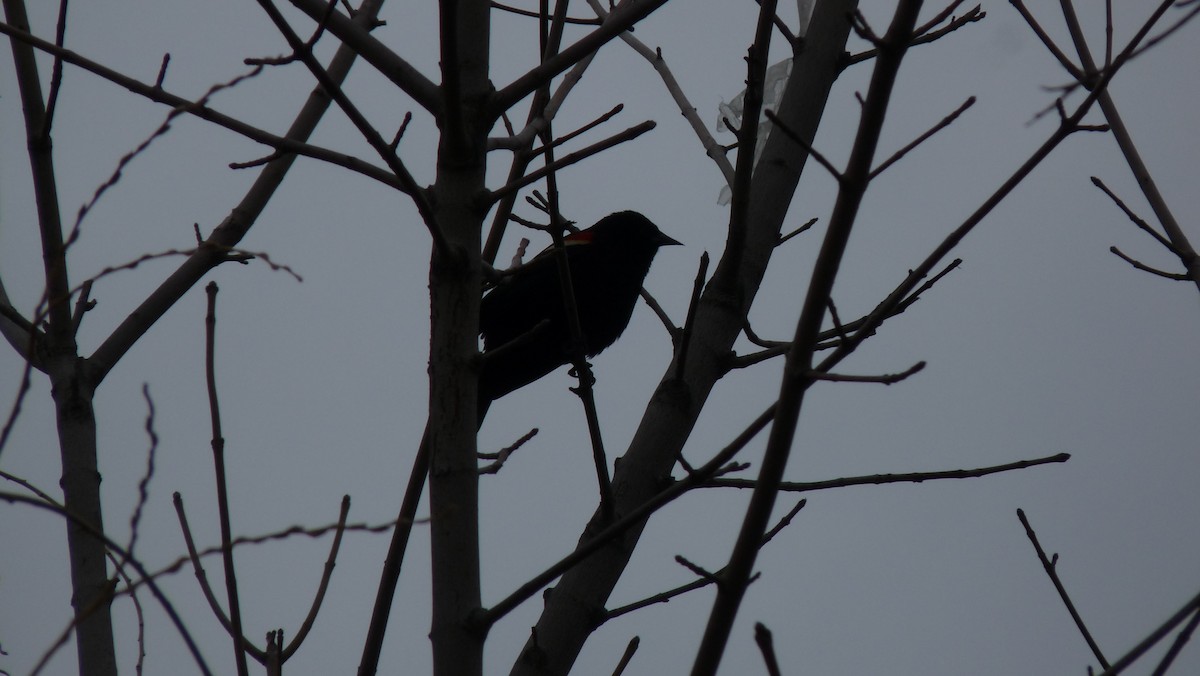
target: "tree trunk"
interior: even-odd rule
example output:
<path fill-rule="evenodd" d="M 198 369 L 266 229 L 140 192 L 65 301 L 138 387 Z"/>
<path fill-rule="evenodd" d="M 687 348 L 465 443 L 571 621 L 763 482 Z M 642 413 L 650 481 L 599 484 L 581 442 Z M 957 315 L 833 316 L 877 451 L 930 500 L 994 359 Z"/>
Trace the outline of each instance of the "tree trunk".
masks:
<path fill-rule="evenodd" d="M 760 284 L 808 154 L 780 132 L 770 135 L 754 175 L 743 256 L 738 261 L 722 259 L 700 302 L 682 380 L 676 380 L 673 363 L 653 395 L 629 449 L 617 465 L 612 481 L 618 517 L 642 504 L 670 483 L 670 472 L 713 386 L 725 373 L 725 364 Z M 583 645 L 602 618 L 608 598 L 633 553 L 642 529 L 638 526 L 564 575 L 550 595 L 536 628 L 537 643 L 529 641 L 511 672 L 515 676 L 539 676 L 568 673 Z M 849 16 L 857 6 L 856 0 L 825 0 L 816 6 L 802 52 L 798 54 L 778 115 L 791 130 L 812 142 L 832 85 L 842 68 L 845 45 L 850 32 Z M 581 543 L 591 535 L 585 530 Z"/>

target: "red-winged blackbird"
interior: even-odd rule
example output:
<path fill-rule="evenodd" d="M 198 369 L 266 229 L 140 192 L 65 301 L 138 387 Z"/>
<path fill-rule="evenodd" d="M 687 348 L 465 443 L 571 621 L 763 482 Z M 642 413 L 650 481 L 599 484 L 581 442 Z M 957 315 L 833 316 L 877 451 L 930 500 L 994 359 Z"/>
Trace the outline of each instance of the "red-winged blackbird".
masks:
<path fill-rule="evenodd" d="M 481 299 L 480 330 L 484 344 L 484 358 L 479 383 L 480 421 L 492 401 L 535 380 L 572 361 L 570 328 L 553 250 L 548 248 L 502 281 Z M 646 274 L 659 247 L 681 244 L 663 233 L 646 217 L 630 210 L 608 215 L 591 227 L 563 238 L 587 357 L 594 356 L 612 344 L 628 325 Z"/>

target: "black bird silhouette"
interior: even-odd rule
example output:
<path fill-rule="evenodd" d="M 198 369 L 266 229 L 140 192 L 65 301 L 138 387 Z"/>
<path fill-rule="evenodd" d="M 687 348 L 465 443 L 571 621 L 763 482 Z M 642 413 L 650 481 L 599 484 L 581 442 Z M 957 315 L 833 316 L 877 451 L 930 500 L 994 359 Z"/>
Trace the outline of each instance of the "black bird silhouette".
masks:
<path fill-rule="evenodd" d="M 479 383 L 479 417 L 480 423 L 491 402 L 546 375 L 572 360 L 571 333 L 553 249 L 547 249 L 505 278 L 481 299 L 480 330 L 484 345 L 484 357 Z M 681 244 L 661 232 L 648 218 L 634 211 L 622 211 L 606 216 L 589 228 L 563 238 L 587 357 L 593 357 L 615 342 L 629 324 L 643 281 L 660 246 Z"/>

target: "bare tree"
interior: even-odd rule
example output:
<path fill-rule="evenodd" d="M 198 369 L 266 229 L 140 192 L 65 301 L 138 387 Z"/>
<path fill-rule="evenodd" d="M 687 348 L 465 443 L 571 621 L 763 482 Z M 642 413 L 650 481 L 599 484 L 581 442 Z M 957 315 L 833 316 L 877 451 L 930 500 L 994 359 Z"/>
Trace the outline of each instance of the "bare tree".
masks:
<path fill-rule="evenodd" d="M 776 505 L 782 493 L 840 486 L 976 477 L 1068 460 L 1065 452 L 979 468 L 857 477 L 806 483 L 785 480 L 810 387 L 823 381 L 898 384 L 922 371 L 924 361 L 879 374 L 851 375 L 835 370 L 891 320 L 904 313 L 960 264 L 950 256 L 1066 140 L 1083 132 L 1112 132 L 1158 220 L 1159 230 L 1144 223 L 1114 192 L 1095 180 L 1126 214 L 1182 263 L 1185 273 L 1168 273 L 1113 250 L 1142 270 L 1200 285 L 1200 259 L 1149 174 L 1108 90 L 1127 65 L 1190 24 L 1196 3 L 1161 2 L 1121 41 L 1113 41 L 1110 10 L 1104 59 L 1097 63 L 1069 0 L 1061 5 L 1079 63 L 1072 62 L 1021 2 L 1014 6 L 1072 79 L 1045 110 L 1055 121 L 1040 143 L 956 224 L 861 317 L 842 317 L 833 295 L 872 182 L 971 108 L 974 96 L 889 155 L 880 151 L 889 110 L 912 49 L 941 50 L 940 41 L 986 17 L 982 9 L 952 2 L 923 13 L 919 0 L 899 0 L 884 26 L 849 0 L 802 3 L 792 24 L 770 0 L 743 9 L 755 15 L 754 33 L 734 38 L 746 44 L 745 90 L 721 115 L 736 142 L 725 147 L 714 138 L 664 58 L 640 37 L 666 0 L 589 3 L 590 15 L 564 1 L 523 8 L 479 1 L 438 3 L 437 76 L 422 71 L 415 55 L 375 37 L 381 2 L 366 0 L 358 9 L 318 0 L 295 0 L 287 12 L 271 0 L 257 3 L 286 48 L 283 56 L 247 58 L 247 71 L 192 97 L 170 91 L 167 57 L 153 80 L 140 79 L 68 48 L 69 7 L 62 2 L 54 35 L 30 22 L 23 0 L 4 0 L 5 22 L 21 104 L 44 271 L 42 297 L 23 312 L 0 281 L 0 328 L 24 367 L 0 441 L 4 451 L 39 372 L 51 386 L 62 472 L 62 500 L 11 474 L 28 492 L 1 494 L 6 501 L 59 513 L 67 525 L 78 673 L 102 676 L 119 672 L 111 606 L 116 596 L 149 589 L 204 674 L 216 672 L 194 634 L 195 613 L 179 611 L 157 582 L 188 565 L 231 644 L 237 673 L 249 674 L 251 660 L 278 674 L 314 628 L 346 532 L 391 532 L 371 612 L 362 609 L 360 676 L 378 673 L 411 537 L 418 526 L 430 532 L 431 600 L 427 609 L 434 674 L 483 674 L 488 636 L 519 607 L 542 594 L 546 605 L 511 668 L 514 674 L 566 674 L 591 636 L 610 619 L 710 586 L 716 595 L 691 663 L 693 674 L 714 674 L 720 667 L 761 550 L 797 516 L 803 500 L 780 518 Z M 259 538 L 235 536 L 217 374 L 215 283 L 208 287 L 206 373 L 220 544 L 199 548 L 179 492 L 174 500 L 188 555 L 159 570 L 147 569 L 136 548 L 159 447 L 154 398 L 145 390 L 150 447 L 125 544 L 103 518 L 96 396 L 112 371 L 203 278 L 225 263 L 260 259 L 276 271 L 296 274 L 275 252 L 243 249 L 244 241 L 298 160 L 326 164 L 400 193 L 419 219 L 428 247 L 429 330 L 427 420 L 424 437 L 394 443 L 412 465 L 395 518 L 385 524 L 350 523 L 345 497 L 336 526 L 294 528 Z M 687 303 L 671 303 L 676 319 L 647 293 L 671 341 L 671 353 L 626 450 L 605 449 L 586 361 L 575 362 L 599 487 L 593 514 L 575 514 L 580 532 L 576 548 L 491 601 L 484 597 L 480 477 L 498 471 L 533 432 L 491 457 L 477 443 L 480 292 L 495 275 L 502 245 L 513 239 L 520 195 L 537 188 L 536 210 L 559 247 L 571 210 L 560 198 L 559 173 L 645 134 L 656 125 L 648 120 L 578 148 L 576 139 L 609 122 L 617 108 L 565 134 L 558 117 L 598 54 L 622 48 L 622 41 L 656 70 L 702 152 L 726 182 L 730 198 L 724 245 L 709 276 L 705 253 Z M 195 227 L 195 244 L 147 254 L 131 242 L 127 259 L 84 279 L 69 263 L 90 212 L 152 146 L 192 117 L 268 148 L 263 158 L 234 164 L 258 175 L 215 228 Z M 63 217 L 52 139 L 67 70 L 78 69 L 169 110 L 164 121 L 119 163 L 72 220 Z M 653 517 L 669 503 L 694 491 L 734 487 L 752 492 L 726 563 L 714 572 L 679 556 L 696 581 L 617 608 L 612 597 Z M 259 646 L 245 627 L 234 551 L 273 538 L 333 534 L 332 547 L 301 629 L 289 640 L 278 629 Z M 835 193 L 810 270 L 795 279 L 804 288 L 791 338 L 771 341 L 757 336 L 750 323 L 770 263 L 786 241 L 812 227 L 816 219 L 790 232 L 786 224 L 801 178 L 832 177 Z M 760 414 L 728 427 L 728 437 L 695 450 L 704 460 L 689 463 L 684 452 L 718 383 L 741 368 L 777 363 L 778 392 Z M 214 99 L 252 87 L 262 75 L 302 67 L 315 86 L 284 134 L 219 110 Z M 77 340 L 97 283 L 160 258 L 179 263 L 104 334 L 90 353 Z M 817 138 L 836 84 L 850 67 L 871 69 L 846 148 L 819 148 Z M 1129 656 L 1110 664 L 1088 631 L 1023 514 L 1028 536 L 1105 673 L 1116 673 L 1189 618 L 1170 655 L 1178 654 L 1200 615 L 1194 599 Z M 413 108 L 392 128 L 381 127 L 346 80 L 360 58 Z M 537 39 L 516 77 L 497 76 L 497 24 L 514 20 Z M 313 140 L 318 124 L 333 105 L 370 155 Z M 404 146 L 421 122 L 436 127 L 436 145 L 426 163 Z M 785 673 L 766 626 L 755 632 L 769 673 Z M 203 558 L 221 556 L 225 599 L 208 583 Z M 766 448 L 752 479 L 744 450 L 765 429 Z M 47 651 L 42 664 L 70 638 L 66 631 Z M 428 517 L 420 513 L 426 482 Z M 630 662 L 635 640 L 617 670 Z"/>

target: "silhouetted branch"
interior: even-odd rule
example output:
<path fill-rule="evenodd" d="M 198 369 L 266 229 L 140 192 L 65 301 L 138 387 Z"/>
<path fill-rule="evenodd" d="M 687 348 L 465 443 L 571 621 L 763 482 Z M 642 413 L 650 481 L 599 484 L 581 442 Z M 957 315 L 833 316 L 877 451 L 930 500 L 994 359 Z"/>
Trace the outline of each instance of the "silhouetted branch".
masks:
<path fill-rule="evenodd" d="M 769 676 L 781 676 L 782 674 L 774 648 L 772 633 L 763 623 L 757 622 L 755 625 L 755 641 L 759 648 L 763 656 L 764 662 Z"/>
<path fill-rule="evenodd" d="M 281 661 L 285 661 L 291 657 L 303 642 L 313 625 L 320 608 L 329 585 L 344 532 L 350 506 L 350 499 L 349 495 L 344 495 L 341 503 L 339 516 L 329 554 L 324 565 L 320 581 L 310 609 L 299 629 L 287 647 L 283 649 L 280 657 Z"/>
<path fill-rule="evenodd" d="M 870 178 L 873 179 L 912 150 L 941 130 L 953 123 L 959 116 L 974 104 L 976 100 L 975 96 L 970 96 L 954 111 L 940 121 L 927 131 L 899 150 L 875 168 L 870 174 Z"/>
<path fill-rule="evenodd" d="M 1049 559 L 1041 546 L 1036 535 L 1022 509 L 1017 509 L 1017 515 L 1047 574 L 1083 637 L 1103 668 L 1109 670 L 1110 665 L 1103 654 L 1074 605 L 1057 573 L 1056 566 L 1058 559 L 1058 554 Z"/>
<path fill-rule="evenodd" d="M 788 492 L 806 492 L 860 485 L 877 485 L 897 483 L 920 483 L 933 480 L 974 478 L 1047 464 L 1067 462 L 1071 456 L 1066 453 L 1060 453 L 1056 455 L 967 470 L 955 470 L 867 475 L 812 482 L 780 482 L 780 490 Z M 755 480 L 739 479 L 714 479 L 703 483 L 704 487 L 755 488 Z"/>
<path fill-rule="evenodd" d="M 925 361 L 920 361 L 904 371 L 898 373 L 873 376 L 853 375 L 826 373 L 811 371 L 808 375 L 814 380 L 837 382 L 878 383 L 888 385 L 897 383 L 923 370 L 926 365 Z"/>

